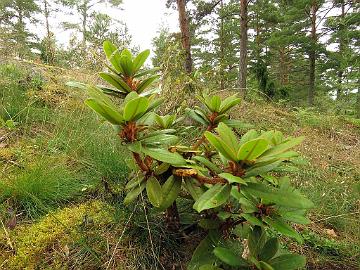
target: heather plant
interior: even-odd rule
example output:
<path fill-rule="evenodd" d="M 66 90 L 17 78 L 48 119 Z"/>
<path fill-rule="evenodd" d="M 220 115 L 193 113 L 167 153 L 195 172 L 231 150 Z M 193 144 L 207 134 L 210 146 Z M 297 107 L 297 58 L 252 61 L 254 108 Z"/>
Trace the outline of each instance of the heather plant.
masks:
<path fill-rule="evenodd" d="M 222 99 L 218 95 L 211 96 L 204 93 L 197 96 L 200 106 L 186 109 L 182 115 L 160 115 L 156 113 L 163 101 L 159 89 L 151 87 L 159 77 L 156 73 L 156 69 L 147 70 L 141 69 L 150 53 L 147 49 L 134 57 L 128 49 L 120 51 L 108 41 L 104 41 L 104 50 L 109 62 L 108 72 L 100 72 L 100 77 L 106 82 L 105 86 L 88 85 L 76 82 L 69 82 L 70 86 L 78 87 L 87 91 L 89 98 L 84 102 L 103 119 L 112 125 L 122 144 L 126 145 L 132 158 L 128 164 L 132 174 L 125 186 L 126 196 L 123 204 L 131 204 L 143 194 L 150 204 L 160 212 L 165 212 L 168 230 L 174 233 L 179 232 L 181 222 L 177 207 L 177 199 L 192 200 L 193 210 L 198 214 L 195 222 L 206 234 L 194 252 L 187 269 L 258 269 L 269 270 L 298 269 L 305 265 L 305 257 L 281 250 L 278 236 L 283 235 L 302 243 L 302 237 L 291 225 L 292 223 L 305 224 L 310 223 L 305 212 L 314 205 L 291 185 L 289 178 L 284 173 L 286 164 L 299 155 L 291 149 L 301 143 L 304 137 L 286 137 L 279 131 L 258 132 L 252 129 L 240 136 L 235 132 L 237 127 L 242 126 L 242 121 L 231 119 L 228 112 L 242 101 L 235 95 Z M 189 117 L 203 128 L 203 132 L 193 145 L 179 145 L 179 134 L 183 127 L 182 121 L 183 117 Z"/>

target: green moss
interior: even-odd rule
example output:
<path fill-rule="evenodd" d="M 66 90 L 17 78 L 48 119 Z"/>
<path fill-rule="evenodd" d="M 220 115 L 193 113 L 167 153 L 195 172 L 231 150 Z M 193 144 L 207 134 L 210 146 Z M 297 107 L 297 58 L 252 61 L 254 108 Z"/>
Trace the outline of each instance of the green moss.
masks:
<path fill-rule="evenodd" d="M 31 225 L 25 225 L 18 227 L 15 231 L 11 232 L 10 238 L 15 246 L 16 254 L 8 259 L 8 269 L 35 269 L 42 261 L 46 260 L 48 267 L 52 264 L 62 266 L 61 254 L 56 250 L 60 247 L 63 249 L 77 241 L 82 237 L 81 230 L 81 226 L 86 226 L 86 222 L 91 220 L 91 229 L 96 231 L 112 223 L 113 219 L 110 213 L 111 209 L 109 205 L 99 201 L 93 201 L 77 206 L 65 208 L 56 212 L 50 213 L 38 222 Z"/>

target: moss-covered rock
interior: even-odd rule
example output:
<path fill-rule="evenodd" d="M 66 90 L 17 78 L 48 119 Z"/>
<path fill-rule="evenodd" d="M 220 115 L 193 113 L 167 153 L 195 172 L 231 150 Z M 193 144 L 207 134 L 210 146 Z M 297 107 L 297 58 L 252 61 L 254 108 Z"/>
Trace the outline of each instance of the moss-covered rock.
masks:
<path fill-rule="evenodd" d="M 69 257 L 71 252 L 70 247 L 72 247 L 83 238 L 83 231 L 103 231 L 103 229 L 113 224 L 112 207 L 100 201 L 93 201 L 75 206 L 69 207 L 50 213 L 37 222 L 30 225 L 22 225 L 18 227 L 14 231 L 10 232 L 10 238 L 15 248 L 13 257 L 9 251 L 7 257 L 3 259 L 6 265 L 6 269 L 40 269 L 45 269 L 40 266 L 43 264 L 52 269 L 65 269 L 69 261 Z M 1 240 L 6 239 L 3 230 Z M 7 249 L 10 249 L 8 245 Z"/>

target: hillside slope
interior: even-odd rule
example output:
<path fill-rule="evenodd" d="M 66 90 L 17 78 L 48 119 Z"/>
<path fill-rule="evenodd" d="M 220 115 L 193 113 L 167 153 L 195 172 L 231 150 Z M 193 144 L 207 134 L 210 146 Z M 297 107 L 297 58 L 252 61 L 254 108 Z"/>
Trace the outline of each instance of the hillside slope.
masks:
<path fill-rule="evenodd" d="M 100 265 L 108 269 L 153 269 L 153 255 L 149 253 L 149 248 L 160 257 L 160 262 L 184 260 L 189 257 L 189 251 L 179 251 L 179 259 L 171 251 L 176 244 L 171 239 L 161 240 L 165 237 L 157 220 L 151 220 L 152 225 L 147 227 L 145 221 L 132 218 L 132 213 L 138 209 L 125 208 L 121 203 L 121 188 L 127 174 L 124 158 L 127 152 L 117 142 L 111 128 L 98 122 L 92 113 L 82 105 L 82 93 L 67 88 L 63 85 L 67 80 L 94 81 L 96 76 L 73 71 L 53 69 L 43 66 L 5 64 L 0 67 L 0 115 L 3 121 L 13 120 L 15 125 L 3 125 L 0 130 L 0 269 L 41 268 L 64 269 L 97 269 Z M 307 138 L 298 149 L 302 157 L 297 160 L 297 169 L 289 168 L 291 179 L 317 206 L 310 213 L 311 225 L 297 227 L 305 239 L 305 246 L 299 246 L 285 239 L 283 245 L 308 256 L 308 269 L 358 269 L 360 257 L 360 225 L 358 217 L 360 213 L 360 124 L 356 120 L 343 117 L 327 115 L 297 108 L 291 109 L 260 101 L 252 102 L 247 101 L 233 112 L 233 117 L 239 118 L 259 130 L 277 129 L 288 135 L 303 135 Z M 154 239 L 158 237 L 150 247 L 148 239 L 149 231 L 145 228 L 150 228 Z"/>

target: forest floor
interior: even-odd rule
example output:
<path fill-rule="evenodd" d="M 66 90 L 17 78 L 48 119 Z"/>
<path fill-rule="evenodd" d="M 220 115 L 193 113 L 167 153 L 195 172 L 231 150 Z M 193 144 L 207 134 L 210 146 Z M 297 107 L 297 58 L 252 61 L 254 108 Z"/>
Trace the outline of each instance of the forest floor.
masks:
<path fill-rule="evenodd" d="M 190 258 L 192 247 L 183 247 L 165 232 L 162 217 L 149 212 L 147 218 L 140 214 L 144 211 L 142 202 L 126 208 L 121 202 L 123 197 L 122 188 L 127 176 L 126 151 L 118 142 L 113 130 L 108 126 L 99 122 L 91 111 L 82 104 L 83 94 L 65 86 L 66 81 L 74 79 L 81 81 L 94 81 L 96 76 L 83 74 L 77 71 L 69 71 L 38 66 L 3 64 L 0 68 L 0 115 L 5 121 L 10 114 L 17 124 L 13 127 L 0 127 L 0 269 L 176 269 L 176 263 L 180 265 Z M 260 130 L 278 129 L 288 135 L 303 135 L 307 138 L 298 149 L 302 156 L 297 162 L 298 169 L 289 171 L 293 183 L 316 204 L 316 208 L 310 211 L 311 224 L 296 227 L 305 239 L 305 244 L 300 246 L 286 239 L 282 243 L 284 247 L 294 250 L 307 256 L 307 269 L 360 269 L 360 121 L 347 117 L 324 114 L 302 109 L 289 109 L 262 101 L 247 101 L 233 111 L 233 117 L 238 118 Z"/>

